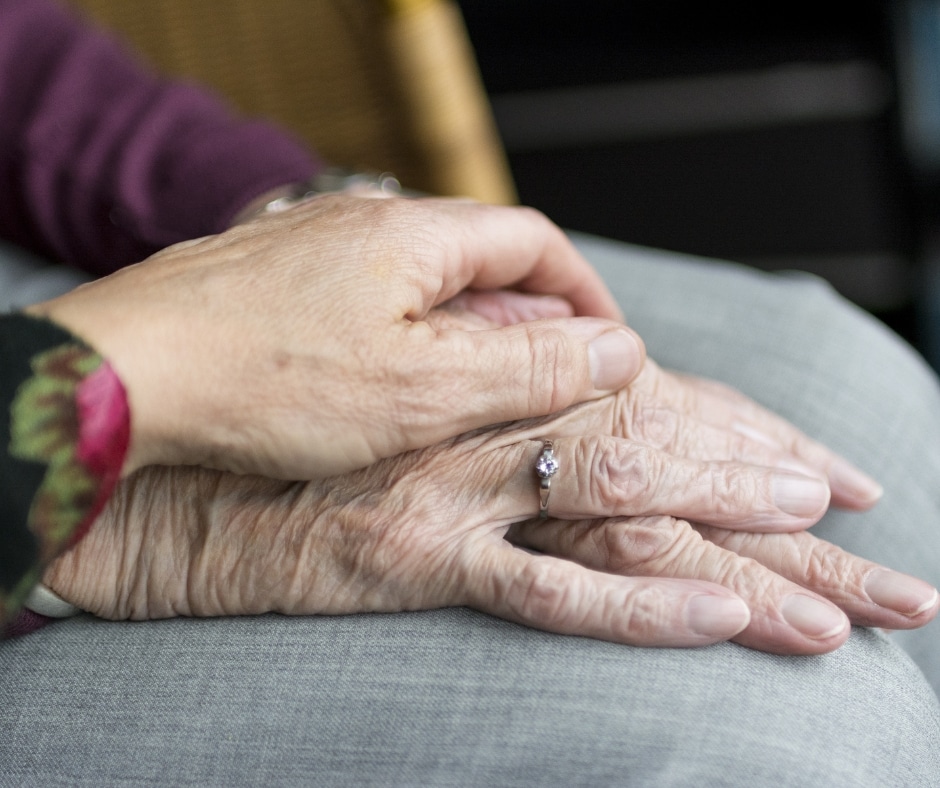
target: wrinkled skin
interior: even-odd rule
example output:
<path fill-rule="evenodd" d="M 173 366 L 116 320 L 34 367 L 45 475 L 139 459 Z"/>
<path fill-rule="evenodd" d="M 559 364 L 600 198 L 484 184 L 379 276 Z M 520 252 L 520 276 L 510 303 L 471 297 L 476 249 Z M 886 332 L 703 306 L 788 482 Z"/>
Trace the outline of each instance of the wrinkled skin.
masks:
<path fill-rule="evenodd" d="M 49 569 L 44 580 L 64 598 L 102 617 L 135 619 L 264 613 L 322 614 L 406 610 L 465 605 L 538 628 L 640 645 L 696 646 L 730 638 L 749 647 L 780 653 L 811 654 L 836 649 L 849 635 L 849 622 L 892 628 L 917 628 L 937 615 L 937 593 L 926 584 L 851 555 L 805 532 L 833 503 L 852 509 L 868 509 L 880 496 L 877 485 L 836 456 L 738 394 L 718 384 L 665 373 L 650 362 L 630 388 L 555 416 L 481 430 L 344 475 L 300 485 L 189 468 L 148 468 L 125 480 L 88 537 Z M 545 437 L 552 437 L 562 467 L 552 484 L 548 520 L 531 519 L 539 505 L 533 466 Z M 776 478 L 804 485 L 795 516 L 773 504 Z"/>
<path fill-rule="evenodd" d="M 496 422 L 547 414 L 620 388 L 639 372 L 645 355 L 641 340 L 620 322 L 621 314 L 604 284 L 559 228 L 534 210 L 438 199 L 376 199 L 332 194 L 238 226 L 222 234 L 175 245 L 144 261 L 28 310 L 72 330 L 108 359 L 127 389 L 133 417 L 131 447 L 124 472 L 151 464 L 191 464 L 287 479 L 310 479 L 353 469 Z M 479 331 L 437 330 L 425 320 L 431 309 L 469 287 L 480 290 L 510 287 L 570 305 L 562 315 Z"/>

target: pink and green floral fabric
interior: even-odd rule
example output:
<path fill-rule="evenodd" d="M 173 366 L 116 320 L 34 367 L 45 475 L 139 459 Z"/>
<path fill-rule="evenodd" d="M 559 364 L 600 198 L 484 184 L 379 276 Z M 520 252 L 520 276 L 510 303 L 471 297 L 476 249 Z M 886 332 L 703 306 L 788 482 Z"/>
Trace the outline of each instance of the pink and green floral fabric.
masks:
<path fill-rule="evenodd" d="M 21 315 L 0 316 L 0 546 L 0 623 L 9 623 L 41 576 L 44 566 L 86 534 L 117 483 L 129 443 L 130 418 L 125 389 L 108 362 L 79 339 L 51 323 Z"/>

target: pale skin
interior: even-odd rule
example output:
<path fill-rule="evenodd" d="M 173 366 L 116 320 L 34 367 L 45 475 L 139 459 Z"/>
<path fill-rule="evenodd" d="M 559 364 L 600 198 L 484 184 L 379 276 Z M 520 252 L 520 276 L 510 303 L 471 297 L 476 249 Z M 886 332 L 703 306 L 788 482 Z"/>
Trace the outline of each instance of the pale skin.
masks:
<path fill-rule="evenodd" d="M 132 414 L 132 441 L 125 472 L 151 464 L 192 464 L 288 479 L 307 479 L 349 470 L 495 422 L 547 414 L 620 388 L 638 373 L 645 355 L 641 340 L 622 324 L 619 310 L 603 283 L 557 227 L 536 211 L 451 200 L 374 199 L 333 194 L 233 228 L 223 234 L 173 246 L 142 263 L 30 308 L 80 335 L 108 359 L 127 388 Z M 434 330 L 424 320 L 431 309 L 469 287 L 556 295 L 573 306 L 573 315 L 480 331 Z"/>
<path fill-rule="evenodd" d="M 850 621 L 894 628 L 921 626 L 938 612 L 935 589 L 847 554 L 806 534 L 831 503 L 861 511 L 878 501 L 879 486 L 848 463 L 734 392 L 712 383 L 663 373 L 645 359 L 641 340 L 618 321 L 620 314 L 598 277 L 552 224 L 536 212 L 438 200 L 371 200 L 338 195 L 168 250 L 141 264 L 33 308 L 89 340 L 111 361 L 127 387 L 132 409 L 132 450 L 125 479 L 85 540 L 47 569 L 45 582 L 67 600 L 106 618 L 135 618 L 280 612 L 296 614 L 393 611 L 464 604 L 535 627 L 641 645 L 695 646 L 731 638 L 755 648 L 796 654 L 829 651 L 845 641 Z M 563 471 L 553 483 L 549 521 L 528 521 L 538 507 L 533 465 L 544 437 L 552 437 Z"/>
<path fill-rule="evenodd" d="M 877 502 L 879 487 L 842 459 L 734 391 L 710 382 L 665 373 L 649 361 L 640 377 L 627 389 L 552 417 L 478 431 L 341 476 L 300 485 L 187 468 L 149 468 L 125 480 L 89 536 L 48 570 L 44 581 L 68 600 L 104 618 L 151 618 L 264 613 L 333 614 L 467 605 L 533 627 L 645 646 L 699 646 L 726 639 L 775 653 L 812 654 L 834 650 L 847 639 L 851 623 L 892 628 L 921 627 L 937 614 L 937 593 L 930 585 L 849 554 L 805 532 L 826 511 L 830 498 L 841 506 L 862 511 Z M 545 436 L 552 436 L 562 469 L 552 485 L 549 520 L 530 519 L 539 506 L 533 467 Z M 515 311 L 498 298 L 468 294 L 461 303 L 485 302 L 490 315 Z M 466 324 L 479 318 L 431 316 L 437 325 Z"/>

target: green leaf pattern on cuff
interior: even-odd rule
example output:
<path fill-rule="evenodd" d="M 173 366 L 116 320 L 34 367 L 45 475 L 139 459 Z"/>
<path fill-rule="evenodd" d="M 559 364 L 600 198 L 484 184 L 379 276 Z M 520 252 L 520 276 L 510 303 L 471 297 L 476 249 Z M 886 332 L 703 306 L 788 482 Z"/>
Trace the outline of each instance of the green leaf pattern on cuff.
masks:
<path fill-rule="evenodd" d="M 96 499 L 99 481 L 76 457 L 79 433 L 76 391 L 79 384 L 103 363 L 102 357 L 87 347 L 76 344 L 68 344 L 45 351 L 32 360 L 33 376 L 21 384 L 11 408 L 11 437 L 10 454 L 18 459 L 43 463 L 47 468 L 42 484 L 34 497 L 29 519 L 31 529 L 39 540 L 41 561 L 47 562 L 69 545 L 86 518 Z"/>

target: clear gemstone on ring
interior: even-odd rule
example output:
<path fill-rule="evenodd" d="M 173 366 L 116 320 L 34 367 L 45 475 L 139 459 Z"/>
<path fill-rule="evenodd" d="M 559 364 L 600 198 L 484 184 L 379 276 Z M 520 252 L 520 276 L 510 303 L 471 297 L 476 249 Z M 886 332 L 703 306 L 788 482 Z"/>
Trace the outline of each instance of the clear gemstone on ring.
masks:
<path fill-rule="evenodd" d="M 540 478 L 550 478 L 559 470 L 559 466 L 558 462 L 552 454 L 548 452 L 543 452 L 539 457 L 536 463 L 535 469 L 537 474 Z"/>

